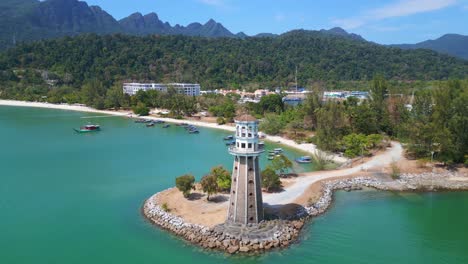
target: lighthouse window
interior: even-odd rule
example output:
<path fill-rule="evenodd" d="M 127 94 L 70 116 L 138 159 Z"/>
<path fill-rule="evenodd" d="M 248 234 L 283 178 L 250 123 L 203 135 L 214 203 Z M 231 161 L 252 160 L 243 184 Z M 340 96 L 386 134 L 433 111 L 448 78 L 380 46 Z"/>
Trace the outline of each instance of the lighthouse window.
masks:
<path fill-rule="evenodd" d="M 241 145 L 241 149 L 242 147 L 244 150 L 245 146 L 245 143 L 242 143 Z"/>
<path fill-rule="evenodd" d="M 250 193 L 249 196 L 252 196 L 253 194 L 254 193 Z"/>
<path fill-rule="evenodd" d="M 249 208 L 253 208 L 253 205 L 250 205 Z"/>
<path fill-rule="evenodd" d="M 248 171 L 253 171 L 253 168 L 249 168 Z"/>
<path fill-rule="evenodd" d="M 235 194 L 235 191 L 233 189 L 232 193 Z"/>
<path fill-rule="evenodd" d="M 252 137 L 252 134 L 250 133 L 248 133 L 248 137 Z"/>
<path fill-rule="evenodd" d="M 253 217 L 250 217 L 250 221 L 253 221 Z"/>
<path fill-rule="evenodd" d="M 236 171 L 238 169 L 236 165 L 235 168 Z"/>
<path fill-rule="evenodd" d="M 252 147 L 252 143 L 248 143 L 248 148 L 251 149 Z"/>
<path fill-rule="evenodd" d="M 249 183 L 252 184 L 253 184 L 253 180 L 249 180 Z"/>

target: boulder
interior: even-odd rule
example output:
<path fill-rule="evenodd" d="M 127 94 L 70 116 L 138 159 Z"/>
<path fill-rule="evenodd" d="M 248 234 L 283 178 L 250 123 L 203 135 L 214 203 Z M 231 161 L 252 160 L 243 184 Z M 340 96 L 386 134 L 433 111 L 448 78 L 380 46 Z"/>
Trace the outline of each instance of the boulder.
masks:
<path fill-rule="evenodd" d="M 242 252 L 249 252 L 250 248 L 246 246 L 243 246 L 239 248 L 239 251 Z"/>
<path fill-rule="evenodd" d="M 229 254 L 233 254 L 237 252 L 239 249 L 239 247 L 237 246 L 231 246 L 229 247 L 228 247 L 227 251 Z"/>

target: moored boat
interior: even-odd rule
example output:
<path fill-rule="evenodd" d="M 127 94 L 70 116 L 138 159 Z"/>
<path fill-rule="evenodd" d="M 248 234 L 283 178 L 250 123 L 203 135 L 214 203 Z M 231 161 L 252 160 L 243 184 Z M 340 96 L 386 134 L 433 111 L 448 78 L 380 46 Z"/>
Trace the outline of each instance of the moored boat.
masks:
<path fill-rule="evenodd" d="M 312 162 L 312 158 L 309 156 L 304 156 L 300 157 L 294 160 L 298 163 L 310 163 Z"/>
<path fill-rule="evenodd" d="M 149 122 L 151 123 L 147 123 L 146 126 L 147 127 L 154 127 L 155 123 L 153 122 Z"/>
<path fill-rule="evenodd" d="M 170 126 L 170 124 L 166 124 L 162 127 L 165 128 L 169 128 Z"/>
<path fill-rule="evenodd" d="M 80 133 L 84 133 L 100 131 L 100 126 L 98 125 L 92 124 L 88 124 L 90 125 L 86 125 L 79 128 L 81 129 L 73 129 L 77 132 Z"/>
<path fill-rule="evenodd" d="M 229 136 L 224 137 L 224 140 L 233 140 L 234 138 L 234 136 L 233 135 L 229 135 Z"/>

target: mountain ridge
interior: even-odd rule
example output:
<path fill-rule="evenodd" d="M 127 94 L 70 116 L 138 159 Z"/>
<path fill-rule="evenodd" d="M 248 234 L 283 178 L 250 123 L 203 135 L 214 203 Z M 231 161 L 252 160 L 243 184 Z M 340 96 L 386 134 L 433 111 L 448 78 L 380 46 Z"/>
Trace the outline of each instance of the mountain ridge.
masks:
<path fill-rule="evenodd" d="M 468 36 L 463 35 L 459 34 L 450 33 L 442 36 L 436 39 L 423 41 L 415 44 L 399 44 L 391 45 L 389 46 L 405 49 L 416 49 L 420 48 L 433 50 L 438 52 L 447 54 L 468 60 Z"/>
<path fill-rule="evenodd" d="M 154 34 L 159 35 L 181 35 L 203 37 L 219 37 L 244 39 L 249 37 L 243 32 L 233 33 L 217 21 L 210 19 L 204 24 L 197 22 L 191 23 L 185 26 L 177 24 L 173 26 L 168 22 L 162 21 L 154 11 L 144 15 L 140 12 L 136 12 L 124 18 L 117 20 L 99 6 L 89 5 L 84 1 L 74 0 L 3 0 L 0 4 L 0 25 L 4 25 L 0 31 L 0 50 L 14 46 L 19 42 L 27 42 L 65 36 L 73 36 L 84 33 L 94 33 L 102 35 L 120 33 L 141 36 Z M 424 41 L 414 44 L 397 44 L 385 46 L 405 49 L 416 49 L 420 48 L 427 49 L 468 60 L 468 36 L 453 34 L 447 34 L 437 39 Z M 306 32 L 318 37 L 328 36 L 348 39 L 354 41 L 369 42 L 358 34 L 350 33 L 338 26 L 330 29 L 312 30 L 296 29 L 281 34 L 261 33 L 250 37 L 263 38 L 275 38 L 299 31 Z"/>

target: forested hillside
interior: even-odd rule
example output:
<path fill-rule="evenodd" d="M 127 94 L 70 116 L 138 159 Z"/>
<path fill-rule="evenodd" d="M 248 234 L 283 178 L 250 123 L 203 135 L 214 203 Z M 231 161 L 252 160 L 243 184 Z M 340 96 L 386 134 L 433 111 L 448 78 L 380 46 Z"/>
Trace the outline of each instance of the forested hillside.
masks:
<path fill-rule="evenodd" d="M 285 86 L 294 81 L 294 72 L 297 65 L 299 83 L 306 84 L 320 80 L 368 80 L 378 73 L 383 74 L 387 79 L 400 80 L 439 80 L 451 78 L 465 78 L 468 74 L 468 62 L 426 50 L 404 50 L 310 32 L 294 31 L 276 38 L 258 38 L 236 39 L 222 38 L 216 39 L 180 36 L 157 36 L 139 37 L 119 35 L 104 36 L 88 35 L 51 40 L 21 45 L 0 55 L 0 69 L 2 73 L 2 85 L 5 90 L 6 82 L 29 81 L 24 79 L 30 76 L 17 71 L 29 69 L 35 72 L 48 73 L 47 79 L 56 80 L 58 85 L 63 84 L 78 88 L 87 80 L 101 81 L 106 88 L 118 81 L 127 80 L 166 82 L 198 82 L 206 89 L 253 84 L 259 84 L 264 87 Z"/>

